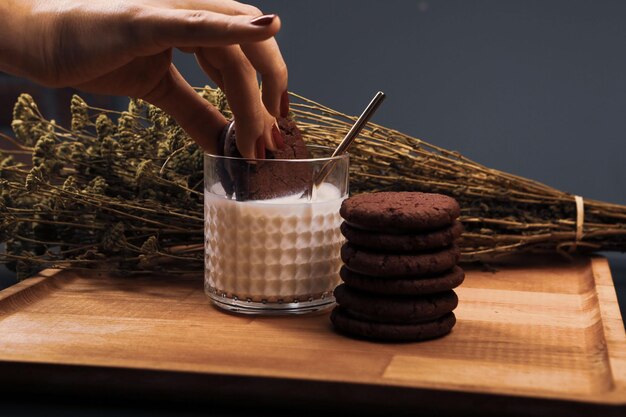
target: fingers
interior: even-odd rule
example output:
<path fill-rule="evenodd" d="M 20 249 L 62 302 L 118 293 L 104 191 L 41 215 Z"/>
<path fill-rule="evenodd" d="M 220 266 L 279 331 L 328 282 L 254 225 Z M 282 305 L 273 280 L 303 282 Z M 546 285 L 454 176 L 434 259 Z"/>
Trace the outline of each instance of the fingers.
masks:
<path fill-rule="evenodd" d="M 196 59 L 203 70 L 223 92 L 225 90 L 224 82 L 221 74 L 219 70 L 211 65 L 206 61 L 201 61 L 196 53 Z"/>
<path fill-rule="evenodd" d="M 235 2 L 208 0 L 171 0 L 164 5 L 171 8 L 153 7 L 148 9 L 138 17 L 140 38 L 144 40 L 140 54 L 153 54 L 164 48 L 177 47 L 189 52 L 195 51 L 201 66 L 207 74 L 225 92 L 237 123 L 238 148 L 244 157 L 253 158 L 259 154 L 258 143 L 264 143 L 270 150 L 276 150 L 276 142 L 273 138 L 272 127 L 275 122 L 274 117 L 286 116 L 288 112 L 288 101 L 286 97 L 288 75 L 285 63 L 273 36 L 280 28 L 280 18 L 274 15 L 263 15 L 254 7 Z M 260 98 L 256 72 L 261 74 L 263 85 L 262 94 Z"/>
<path fill-rule="evenodd" d="M 287 67 L 283 59 L 275 39 L 271 38 L 264 41 L 248 44 L 242 44 L 241 47 L 245 54 L 252 64 L 260 74 L 262 79 L 262 95 L 263 101 L 269 113 L 276 117 L 285 117 L 288 115 L 288 103 L 284 102 L 283 94 L 287 91 L 288 77 Z M 285 112 L 285 103 L 287 107 Z"/>
<path fill-rule="evenodd" d="M 205 10 L 147 8 L 132 21 L 133 29 L 137 34 L 136 39 L 138 39 L 136 46 L 140 53 L 151 54 L 159 52 L 164 49 L 174 47 L 212 47 L 257 42 L 270 38 L 276 34 L 280 28 L 280 19 L 274 15 L 263 16 L 261 20 L 245 15 L 236 15 L 232 16 Z"/>
<path fill-rule="evenodd" d="M 174 65 L 170 65 L 169 69 L 157 84 L 149 91 L 139 97 L 156 106 L 173 117 L 184 130 L 207 152 L 218 155 L 218 148 L 217 143 L 219 136 L 227 121 L 221 114 L 199 95 L 193 89 L 182 77 Z"/>
<path fill-rule="evenodd" d="M 262 93 L 263 101 L 269 113 L 276 117 L 288 115 L 289 105 L 286 95 L 288 80 L 287 68 L 275 39 L 273 37 L 263 41 L 251 43 L 242 43 L 241 47 L 248 59 L 260 74 L 262 79 Z M 188 9 L 209 9 L 216 12 L 232 15 L 248 15 L 253 17 L 262 16 L 263 12 L 256 7 L 234 1 L 212 0 L 182 0 Z"/>
<path fill-rule="evenodd" d="M 214 71 L 219 71 L 223 84 L 223 88 L 234 116 L 237 130 L 237 146 L 241 154 L 247 158 L 263 157 L 265 147 L 275 150 L 277 149 L 272 136 L 273 117 L 268 113 L 261 101 L 255 70 L 237 45 L 218 48 L 202 48 L 197 51 L 197 59 L 201 66 L 209 74 Z"/>
<path fill-rule="evenodd" d="M 287 68 L 275 39 L 273 37 L 263 41 L 251 43 L 242 43 L 241 47 L 248 59 L 260 74 L 262 79 L 262 95 L 263 101 L 269 113 L 276 117 L 288 115 L 288 100 L 285 96 L 288 82 Z M 188 9 L 209 9 L 216 12 L 232 15 L 248 15 L 254 17 L 262 16 L 263 12 L 256 7 L 234 1 L 210 0 L 182 0 Z"/>
<path fill-rule="evenodd" d="M 252 44 L 241 45 L 241 47 L 250 62 L 261 75 L 263 83 L 262 94 L 263 102 L 269 113 L 275 117 L 287 117 L 289 109 L 288 98 L 285 97 L 287 92 L 287 69 L 274 38 L 265 41 Z M 224 91 L 222 77 L 218 70 L 211 65 L 204 59 L 201 66 L 210 78 Z M 180 48 L 185 52 L 195 52 L 199 53 L 201 48 Z"/>
<path fill-rule="evenodd" d="M 221 45 L 238 43 L 251 63 L 260 74 L 262 79 L 262 98 L 267 110 L 275 117 L 288 116 L 288 99 L 286 95 L 288 79 L 287 68 L 273 35 L 281 28 L 279 16 L 265 15 L 256 7 L 234 1 L 212 0 L 171 0 L 168 6 L 178 8 L 167 12 L 180 24 L 172 27 L 164 26 L 164 32 L 160 28 L 157 43 L 162 46 L 165 41 L 168 47 L 210 47 Z M 207 25 L 202 30 L 204 36 L 194 34 L 197 29 L 192 29 L 196 24 L 200 26 Z M 216 81 L 213 74 L 208 74 Z M 216 42 L 215 37 L 220 38 Z M 226 32 L 230 35 L 225 37 Z"/>

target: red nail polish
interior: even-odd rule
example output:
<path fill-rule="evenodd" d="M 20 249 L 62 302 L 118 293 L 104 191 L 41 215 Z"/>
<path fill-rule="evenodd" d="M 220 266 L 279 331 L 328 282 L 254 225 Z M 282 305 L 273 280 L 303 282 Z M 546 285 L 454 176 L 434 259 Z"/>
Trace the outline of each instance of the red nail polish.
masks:
<path fill-rule="evenodd" d="M 257 139 L 256 144 L 256 158 L 259 159 L 265 159 L 266 155 L 265 142 L 262 136 Z"/>
<path fill-rule="evenodd" d="M 255 18 L 250 21 L 251 24 L 257 26 L 267 26 L 271 24 L 277 15 L 273 14 L 269 14 L 267 15 L 263 15 Z"/>
<path fill-rule="evenodd" d="M 287 117 L 289 114 L 289 99 L 288 92 L 286 91 L 282 94 L 281 98 L 280 107 L 280 111 L 281 117 Z"/>
<path fill-rule="evenodd" d="M 279 149 L 284 149 L 286 145 L 282 134 L 278 128 L 276 124 L 275 123 L 272 127 L 272 137 L 274 142 Z"/>

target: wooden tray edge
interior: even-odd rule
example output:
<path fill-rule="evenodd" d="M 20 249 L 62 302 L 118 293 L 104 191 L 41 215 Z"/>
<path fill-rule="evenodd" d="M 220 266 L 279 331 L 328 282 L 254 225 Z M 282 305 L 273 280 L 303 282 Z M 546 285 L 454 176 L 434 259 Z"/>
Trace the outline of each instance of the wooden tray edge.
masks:
<path fill-rule="evenodd" d="M 614 383 L 614 389 L 607 393 L 606 399 L 615 404 L 626 405 L 626 355 L 626 335 L 615 288 L 608 260 L 604 257 L 596 256 L 591 259 L 591 265 L 595 288 L 604 334 L 610 367 Z"/>
<path fill-rule="evenodd" d="M 60 277 L 71 276 L 68 270 L 52 269 L 46 269 L 38 273 L 34 276 L 30 277 L 0 291 L 0 318 L 5 315 L 9 315 L 19 309 L 23 304 L 27 304 L 38 298 L 44 293 L 52 289 L 55 281 L 53 278 Z"/>
<path fill-rule="evenodd" d="M 549 397 L 536 397 L 502 393 L 475 392 L 429 388 L 418 389 L 392 385 L 365 384 L 371 389 L 373 397 L 378 397 L 383 391 L 385 396 L 401 396 L 403 400 L 398 399 L 398 403 L 416 406 L 418 398 L 423 401 L 433 395 L 447 395 L 467 397 L 472 403 L 480 398 L 480 402 L 487 398 L 491 399 L 507 399 L 513 403 L 524 404 L 530 400 L 550 409 L 557 403 L 571 411 L 575 408 L 596 407 L 610 407 L 606 411 L 620 415 L 626 402 L 626 359 L 619 352 L 626 352 L 626 336 L 608 261 L 605 257 L 592 257 L 590 261 L 591 270 L 607 347 L 609 362 L 616 387 L 605 395 L 594 399 L 588 398 L 573 399 Z M 192 373 L 128 368 L 101 368 L 96 366 L 40 363 L 28 363 L 0 361 L 0 369 L 11 370 L 14 366 L 23 370 L 22 366 L 28 366 L 31 372 L 37 373 L 42 372 L 43 382 L 49 368 L 62 367 L 69 372 L 65 387 L 68 388 L 81 383 L 69 376 L 75 372 L 80 375 L 90 369 L 102 374 L 108 369 L 114 374 L 122 373 L 125 379 L 136 372 L 135 378 L 140 385 L 147 383 L 143 378 L 154 373 L 168 380 L 195 380 L 200 377 Z M 74 273 L 70 270 L 44 270 L 35 276 L 18 283 L 0 292 L 0 302 L 15 298 L 8 303 L 12 308 L 0 310 L 0 318 L 20 308 L 23 302 L 29 303 L 46 292 L 55 288 L 57 279 L 73 279 Z M 211 378 L 232 380 L 239 384 L 255 386 L 261 381 L 260 385 L 273 384 L 284 380 L 285 385 L 294 387 L 302 385 L 305 390 L 315 386 L 315 391 L 328 391 L 321 386 L 327 383 L 332 386 L 337 385 L 345 393 L 353 383 L 348 383 L 293 379 L 286 378 L 278 380 L 262 377 L 212 374 L 204 374 L 202 385 L 205 389 Z M 9 381 L 0 377 L 0 385 L 8 386 Z M 410 402 L 405 397 L 411 391 L 415 397 Z M 608 325 L 609 321 L 615 322 L 620 321 L 621 327 Z M 7 376 L 16 373 L 8 371 Z M 94 385 L 94 393 L 99 390 Z M 394 390 L 398 391 L 391 395 Z"/>
<path fill-rule="evenodd" d="M 6 387 L 5 394 L 37 394 L 55 399 L 74 401 L 81 398 L 96 401 L 118 401 L 125 404 L 129 401 L 148 401 L 152 404 L 169 403 L 190 405 L 195 404 L 224 406 L 231 410 L 244 411 L 298 410 L 306 403 L 307 410 L 334 411 L 362 412 L 406 415 L 409 410 L 444 416 L 464 415 L 470 410 L 485 416 L 564 416 L 571 417 L 597 415 L 605 417 L 622 416 L 625 408 L 621 405 L 560 399 L 474 392 L 368 384 L 356 384 L 343 382 L 217 374 L 80 365 L 10 362 L 0 361 L 0 386 Z M 242 400 L 242 389 L 246 394 Z"/>

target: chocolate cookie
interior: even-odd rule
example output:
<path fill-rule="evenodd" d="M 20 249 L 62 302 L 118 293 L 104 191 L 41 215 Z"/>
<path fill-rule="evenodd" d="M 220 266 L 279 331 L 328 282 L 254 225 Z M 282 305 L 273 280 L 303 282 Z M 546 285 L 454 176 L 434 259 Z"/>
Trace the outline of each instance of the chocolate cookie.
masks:
<path fill-rule="evenodd" d="M 352 244 L 356 246 L 375 249 L 379 251 L 390 252 L 413 252 L 439 248 L 450 246 L 463 232 L 463 225 L 459 222 L 455 220 L 452 225 L 441 229 L 415 234 L 398 234 L 368 231 L 350 226 L 345 221 L 341 225 L 341 231 L 345 238 Z"/>
<path fill-rule="evenodd" d="M 334 295 L 338 304 L 347 310 L 356 318 L 368 321 L 391 323 L 412 323 L 435 319 L 455 309 L 458 304 L 458 298 L 454 291 L 449 291 L 433 294 L 418 296 L 395 296 L 372 294 L 352 288 L 345 284 L 341 284 L 334 291 Z"/>
<path fill-rule="evenodd" d="M 451 331 L 456 322 L 455 314 L 451 312 L 431 321 L 411 324 L 390 324 L 370 322 L 358 319 L 350 315 L 348 311 L 339 305 L 332 312 L 330 318 L 337 331 L 355 337 L 373 340 L 388 341 L 418 341 L 431 339 L 443 336 Z"/>
<path fill-rule="evenodd" d="M 219 169 L 222 184 L 226 192 L 230 194 L 235 193 L 238 200 L 265 200 L 303 192 L 308 188 L 313 173 L 311 164 L 301 163 L 275 163 L 258 160 L 251 162 L 246 160 L 232 159 L 226 159 Z M 286 146 L 274 152 L 266 150 L 266 160 L 270 161 L 276 159 L 305 159 L 310 158 L 310 154 L 294 121 L 281 117 L 278 122 Z M 243 158 L 236 145 L 236 134 L 234 128 L 228 134 L 224 133 L 220 141 L 220 146 L 225 157 Z"/>
<path fill-rule="evenodd" d="M 357 273 L 350 270 L 343 265 L 340 271 L 341 279 L 352 288 L 363 291 L 377 294 L 396 295 L 419 295 L 436 293 L 453 289 L 460 285 L 464 280 L 465 274 L 462 268 L 455 266 L 452 270 L 438 274 L 419 277 L 394 278 L 374 277 Z"/>
<path fill-rule="evenodd" d="M 419 275 L 439 273 L 450 269 L 458 263 L 459 255 L 459 249 L 455 245 L 433 252 L 425 252 L 413 254 L 397 254 L 379 253 L 364 249 L 357 248 L 348 242 L 343 245 L 341 249 L 341 258 L 347 268 L 355 272 L 366 275 L 384 277 L 414 277 Z"/>
<path fill-rule="evenodd" d="M 449 226 L 460 214 L 460 208 L 455 199 L 441 194 L 414 192 L 379 192 L 375 193 L 365 193 L 351 197 L 343 202 L 340 212 L 341 216 L 352 226 L 367 230 L 373 230 L 386 232 L 393 231 L 404 233 L 411 231 L 435 230 Z"/>

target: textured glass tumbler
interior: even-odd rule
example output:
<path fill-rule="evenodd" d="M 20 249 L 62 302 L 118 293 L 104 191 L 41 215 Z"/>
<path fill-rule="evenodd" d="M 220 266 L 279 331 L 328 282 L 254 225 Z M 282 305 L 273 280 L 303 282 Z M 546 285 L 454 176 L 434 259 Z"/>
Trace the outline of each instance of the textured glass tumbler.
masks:
<path fill-rule="evenodd" d="M 312 312 L 334 306 L 333 290 L 339 282 L 340 250 L 343 240 L 340 230 L 341 219 L 339 213 L 341 204 L 348 194 L 348 178 L 349 158 L 347 154 L 332 158 L 332 148 L 309 146 L 311 159 L 275 159 L 253 160 L 204 154 L 205 256 L 205 292 L 219 308 L 245 314 L 296 314 Z"/>

